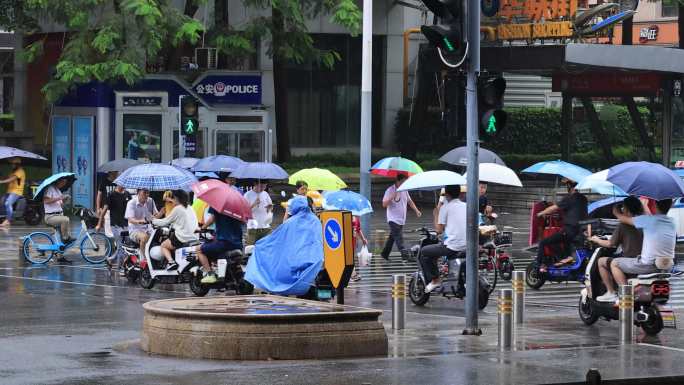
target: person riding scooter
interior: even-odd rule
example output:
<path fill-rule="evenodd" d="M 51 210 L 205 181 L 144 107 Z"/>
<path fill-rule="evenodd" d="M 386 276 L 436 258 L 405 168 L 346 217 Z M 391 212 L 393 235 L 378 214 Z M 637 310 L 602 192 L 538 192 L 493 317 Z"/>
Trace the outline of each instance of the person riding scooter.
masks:
<path fill-rule="evenodd" d="M 216 234 L 214 240 L 203 244 L 197 247 L 198 258 L 203 268 L 204 276 L 201 280 L 201 284 L 212 284 L 217 282 L 217 275 L 213 272 L 209 258 L 215 259 L 227 252 L 233 250 L 242 250 L 242 242 L 243 232 L 242 228 L 243 222 L 219 213 L 213 208 L 209 208 L 209 216 L 206 222 L 202 225 L 201 229 L 205 230 L 213 224 L 216 223 Z"/>
<path fill-rule="evenodd" d="M 587 210 L 588 202 L 586 196 L 578 192 L 575 188 L 577 184 L 575 181 L 565 178 L 561 181 L 567 186 L 568 195 L 559 202 L 548 207 L 536 215 L 540 218 L 554 213 L 560 210 L 563 215 L 563 230 L 541 240 L 538 245 L 537 258 L 537 265 L 540 266 L 539 271 L 546 272 L 545 248 L 549 246 L 556 247 L 563 243 L 567 248 L 581 232 L 579 222 L 587 217 Z M 572 260 L 563 260 L 559 263 L 566 263 Z M 566 254 L 564 249 L 563 252 L 557 255 Z"/>
<path fill-rule="evenodd" d="M 631 225 L 620 223 L 613 233 L 610 239 L 602 239 L 597 236 L 592 236 L 589 240 L 601 247 L 608 248 L 615 248 L 620 247 L 624 258 L 636 258 L 641 254 L 643 237 L 642 231 Z M 602 301 L 613 302 L 617 299 L 616 288 L 610 272 L 610 265 L 613 259 L 612 257 L 605 256 L 598 259 L 598 267 L 601 278 L 607 290 L 606 294 L 596 298 L 597 301 Z M 618 209 L 624 214 L 632 218 L 644 214 L 643 206 L 638 198 L 631 196 L 625 199 L 622 203 L 622 207 Z"/>
<path fill-rule="evenodd" d="M 162 219 L 152 219 L 152 224 L 156 226 L 170 226 L 173 231 L 170 237 L 161 243 L 162 252 L 168 263 L 167 270 L 172 271 L 178 269 L 178 263 L 173 259 L 173 254 L 176 249 L 182 247 L 187 243 L 198 240 L 198 236 L 195 232 L 198 227 L 198 222 L 194 212 L 191 208 L 188 208 L 188 194 L 182 190 L 173 190 L 172 199 L 175 206 L 169 215 Z"/>
<path fill-rule="evenodd" d="M 426 281 L 429 281 L 424 291 L 428 293 L 439 287 L 441 283 L 437 267 L 437 258 L 444 256 L 451 258 L 455 258 L 464 252 L 466 247 L 466 204 L 459 200 L 460 190 L 460 185 L 451 185 L 445 187 L 445 191 L 444 195 L 447 201 L 441 208 L 435 208 L 435 219 L 436 217 L 435 229 L 438 234 L 445 233 L 446 239 L 442 244 L 427 245 L 421 249 L 420 262 L 424 272 Z"/>

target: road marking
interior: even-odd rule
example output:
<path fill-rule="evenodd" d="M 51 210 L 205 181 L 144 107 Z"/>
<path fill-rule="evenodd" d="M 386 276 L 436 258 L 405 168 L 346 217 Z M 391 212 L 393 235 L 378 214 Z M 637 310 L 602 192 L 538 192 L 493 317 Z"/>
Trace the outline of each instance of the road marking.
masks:
<path fill-rule="evenodd" d="M 667 350 L 677 351 L 680 352 L 684 352 L 684 349 L 677 348 L 666 346 L 658 345 L 647 343 L 638 343 L 636 344 L 646 346 L 660 348 Z"/>

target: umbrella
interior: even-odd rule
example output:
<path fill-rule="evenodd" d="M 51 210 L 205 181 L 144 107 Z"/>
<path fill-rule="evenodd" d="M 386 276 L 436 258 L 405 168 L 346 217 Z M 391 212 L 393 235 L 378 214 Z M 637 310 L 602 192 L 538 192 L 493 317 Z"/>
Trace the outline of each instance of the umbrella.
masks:
<path fill-rule="evenodd" d="M 607 206 L 613 205 L 613 204 L 621 202 L 627 197 L 623 196 L 613 196 L 615 197 L 610 197 L 591 203 L 588 207 L 588 214 L 591 214 L 596 211 Z"/>
<path fill-rule="evenodd" d="M 74 173 L 66 172 L 55 174 L 47 178 L 36 188 L 33 199 L 38 199 L 38 197 L 42 195 L 43 192 L 47 187 L 61 179 L 65 178 L 67 181 L 66 185 L 60 190 L 65 191 L 73 184 L 76 179 L 76 175 Z"/>
<path fill-rule="evenodd" d="M 262 180 L 267 179 L 285 179 L 289 176 L 281 167 L 274 163 L 262 162 L 249 162 L 245 163 L 230 175 L 239 179 L 258 179 Z"/>
<path fill-rule="evenodd" d="M 192 167 L 192 171 L 217 172 L 233 172 L 245 163 L 245 162 L 238 158 L 225 155 L 215 155 L 213 156 L 206 157 L 200 160 Z"/>
<path fill-rule="evenodd" d="M 479 163 L 479 181 L 484 182 L 493 183 L 518 187 L 522 187 L 522 184 L 520 180 L 513 170 L 505 166 L 493 163 Z M 467 172 L 462 175 L 465 179 L 467 176 Z"/>
<path fill-rule="evenodd" d="M 17 157 L 42 160 L 47 160 L 46 158 L 36 154 L 26 151 L 12 147 L 6 146 L 0 146 L 0 159 L 4 159 L 8 158 Z"/>
<path fill-rule="evenodd" d="M 607 181 L 607 178 L 609 170 L 604 170 L 590 175 L 581 180 L 576 187 L 577 190 L 584 192 L 592 192 L 603 195 L 624 196 L 629 195 L 623 191 L 623 190 L 612 183 Z"/>
<path fill-rule="evenodd" d="M 118 172 L 122 172 L 130 168 L 144 163 L 137 160 L 131 159 L 123 158 L 107 162 L 99 166 L 97 171 L 100 173 Z"/>
<path fill-rule="evenodd" d="M 303 181 L 307 183 L 309 189 L 316 190 L 336 191 L 347 187 L 346 183 L 333 173 L 326 169 L 311 168 L 307 169 L 303 169 L 293 174 L 289 178 L 289 184 L 295 185 L 297 181 Z"/>
<path fill-rule="evenodd" d="M 181 158 L 173 159 L 170 163 L 171 165 L 182 168 L 188 170 L 192 169 L 199 161 L 199 159 L 198 158 L 188 157 L 185 157 Z"/>
<path fill-rule="evenodd" d="M 454 165 L 459 166 L 467 167 L 468 155 L 467 147 L 458 147 L 451 150 L 439 158 L 440 161 Z M 505 166 L 504 161 L 495 153 L 489 150 L 482 148 L 480 148 L 478 152 L 478 163 L 493 163 Z"/>
<path fill-rule="evenodd" d="M 194 174 L 197 178 L 206 177 L 206 178 L 219 179 L 219 177 L 216 173 L 212 172 L 194 172 Z"/>
<path fill-rule="evenodd" d="M 466 179 L 458 173 L 445 170 L 434 170 L 425 172 L 409 177 L 396 191 L 421 190 L 434 190 L 439 189 L 447 185 L 462 185 L 466 184 Z"/>
<path fill-rule="evenodd" d="M 559 176 L 578 182 L 591 174 L 591 171 L 576 165 L 560 160 L 554 161 L 546 161 L 537 163 L 521 171 L 527 173 L 546 174 Z"/>
<path fill-rule="evenodd" d="M 250 204 L 239 192 L 226 184 L 218 180 L 206 180 L 192 185 L 192 190 L 197 198 L 205 202 L 216 211 L 222 214 L 236 219 L 245 222 L 252 217 Z"/>
<path fill-rule="evenodd" d="M 684 169 L 680 168 L 676 168 L 678 169 L 674 169 L 673 172 L 677 175 L 682 178 L 684 178 Z"/>
<path fill-rule="evenodd" d="M 643 162 L 628 162 L 617 165 L 610 168 L 608 173 L 607 180 L 632 195 L 648 197 L 657 200 L 680 197 L 684 196 L 684 183 L 679 176 L 669 169 L 659 164 L 641 161 Z"/>
<path fill-rule="evenodd" d="M 178 189 L 187 190 L 191 190 L 191 185 L 197 182 L 196 177 L 190 172 L 181 168 L 165 164 L 153 163 L 149 163 L 132 167 L 122 173 L 113 183 L 131 189 L 146 189 L 154 191 L 162 191 Z"/>
<path fill-rule="evenodd" d="M 354 216 L 360 216 L 374 212 L 373 211 L 372 206 L 369 200 L 361 194 L 347 190 L 338 190 L 340 191 L 328 192 L 324 194 L 323 208 L 327 210 L 346 210 L 351 211 Z"/>
<path fill-rule="evenodd" d="M 410 176 L 423 172 L 422 168 L 417 164 L 415 162 L 405 158 L 399 157 L 388 157 L 376 162 L 371 168 L 371 174 L 395 178 L 399 174 L 403 174 Z"/>

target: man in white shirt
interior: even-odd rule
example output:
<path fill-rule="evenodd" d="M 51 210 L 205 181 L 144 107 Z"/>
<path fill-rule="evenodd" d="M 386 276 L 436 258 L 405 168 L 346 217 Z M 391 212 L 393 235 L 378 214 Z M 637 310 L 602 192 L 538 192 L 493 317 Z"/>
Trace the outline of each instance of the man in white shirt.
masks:
<path fill-rule="evenodd" d="M 138 243 L 141 255 L 141 259 L 145 257 L 145 246 L 149 238 L 150 228 L 149 223 L 153 217 L 157 213 L 157 209 L 153 200 L 149 198 L 149 191 L 146 189 L 139 189 L 135 197 L 129 200 L 126 207 L 125 218 L 128 222 L 129 237 L 133 241 Z"/>
<path fill-rule="evenodd" d="M 244 197 L 249 202 L 252 212 L 252 219 L 247 222 L 247 245 L 253 245 L 260 239 L 268 235 L 271 231 L 270 225 L 273 215 L 273 203 L 266 189 L 266 184 L 256 181 L 251 190 L 245 193 Z"/>
<path fill-rule="evenodd" d="M 439 207 L 435 208 L 435 217 L 436 219 L 435 228 L 438 234 L 444 233 L 445 237 L 445 241 L 440 244 L 429 245 L 422 248 L 420 255 L 420 261 L 427 284 L 425 291 L 428 293 L 441 285 L 441 281 L 437 267 L 437 258 L 444 256 L 450 258 L 455 258 L 462 254 L 466 248 L 466 204 L 458 199 L 460 192 L 460 185 L 451 185 L 445 187 L 444 193 L 447 203 Z"/>
<path fill-rule="evenodd" d="M 671 269 L 674 263 L 674 256 L 676 240 L 676 226 L 672 218 L 668 217 L 667 214 L 672 205 L 672 199 L 656 201 L 656 211 L 654 215 L 643 215 L 632 217 L 626 215 L 614 207 L 613 213 L 620 222 L 641 229 L 643 233 L 642 252 L 637 258 L 615 258 L 611 263 L 611 271 L 617 286 L 628 284 L 625 274 L 647 274 Z M 603 296 L 598 297 L 597 301 L 613 301 L 618 299 L 616 294 L 608 292 Z"/>
<path fill-rule="evenodd" d="M 67 244 L 74 242 L 74 240 L 71 236 L 70 231 L 70 222 L 69 218 L 63 214 L 63 203 L 71 198 L 68 195 L 62 194 L 61 189 L 63 189 L 67 183 L 66 179 L 61 178 L 51 185 L 47 187 L 47 189 L 43 195 L 43 201 L 45 217 L 45 223 L 50 226 L 58 228 L 61 237 L 62 243 Z M 66 263 L 72 263 L 62 255 L 55 261 Z"/>

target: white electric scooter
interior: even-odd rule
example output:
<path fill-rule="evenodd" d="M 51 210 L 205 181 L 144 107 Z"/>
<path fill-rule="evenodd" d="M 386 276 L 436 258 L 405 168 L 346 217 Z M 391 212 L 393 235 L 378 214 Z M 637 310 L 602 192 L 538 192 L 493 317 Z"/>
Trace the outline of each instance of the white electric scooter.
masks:
<path fill-rule="evenodd" d="M 148 289 L 152 289 L 157 282 L 171 284 L 180 284 L 190 282 L 193 270 L 198 270 L 200 266 L 195 248 L 203 242 L 200 240 L 189 243 L 175 250 L 174 258 L 179 267 L 174 270 L 166 270 L 168 263 L 162 254 L 161 244 L 164 240 L 169 238 L 170 233 L 170 229 L 166 227 L 155 227 L 145 247 L 145 256 L 140 263 L 141 273 L 139 281 L 141 287 Z"/>

